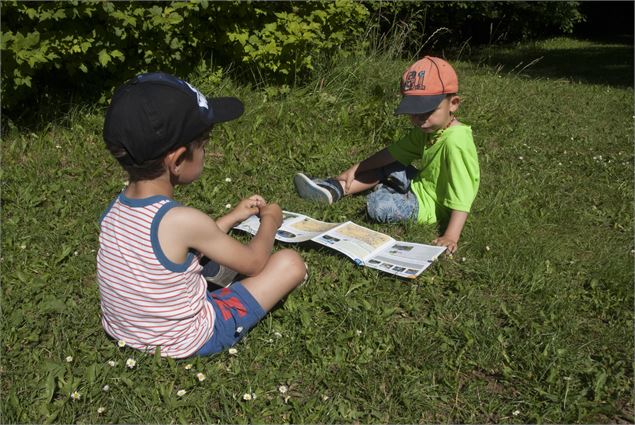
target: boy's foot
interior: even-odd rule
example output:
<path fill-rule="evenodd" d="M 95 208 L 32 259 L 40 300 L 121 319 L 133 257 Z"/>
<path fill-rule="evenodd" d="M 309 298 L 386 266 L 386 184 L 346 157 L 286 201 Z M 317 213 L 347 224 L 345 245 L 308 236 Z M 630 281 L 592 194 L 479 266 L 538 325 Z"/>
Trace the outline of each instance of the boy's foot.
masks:
<path fill-rule="evenodd" d="M 343 195 L 343 189 L 340 183 L 336 180 L 331 178 L 325 179 L 312 179 L 301 173 L 297 173 L 294 177 L 294 183 L 298 193 L 301 198 L 330 204 L 340 199 Z"/>
<path fill-rule="evenodd" d="M 237 272 L 226 267 L 218 264 L 213 261 L 204 258 L 201 262 L 203 268 L 201 272 L 206 281 L 218 286 L 227 287 L 233 282 L 235 278 L 238 274 Z"/>

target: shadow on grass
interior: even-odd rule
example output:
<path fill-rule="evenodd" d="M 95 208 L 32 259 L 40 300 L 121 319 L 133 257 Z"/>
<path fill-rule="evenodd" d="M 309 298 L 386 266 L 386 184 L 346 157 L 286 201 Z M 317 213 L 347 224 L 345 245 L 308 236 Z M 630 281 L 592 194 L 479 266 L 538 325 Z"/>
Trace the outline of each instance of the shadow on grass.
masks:
<path fill-rule="evenodd" d="M 625 45 L 606 45 L 602 46 L 565 48 L 548 48 L 528 47 L 518 48 L 514 50 L 488 49 L 479 50 L 467 60 L 496 68 L 502 67 L 502 73 L 517 73 L 535 78 L 566 79 L 576 82 L 621 87 L 633 87 L 633 46 Z"/>

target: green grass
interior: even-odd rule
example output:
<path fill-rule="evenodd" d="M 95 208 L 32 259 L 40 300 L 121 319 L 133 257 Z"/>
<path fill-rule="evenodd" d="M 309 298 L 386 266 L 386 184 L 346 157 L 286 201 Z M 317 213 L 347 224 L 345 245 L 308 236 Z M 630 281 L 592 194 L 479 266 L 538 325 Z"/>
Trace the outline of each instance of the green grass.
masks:
<path fill-rule="evenodd" d="M 473 127 L 483 179 L 456 256 L 442 258 L 415 281 L 404 281 L 368 268 L 359 268 L 341 254 L 303 244 L 290 246 L 309 263 L 311 279 L 268 316 L 237 347 L 239 353 L 177 361 L 147 356 L 109 342 L 101 328 L 95 265 L 99 215 L 127 180 L 105 149 L 101 137 L 104 110 L 78 109 L 64 120 L 32 133 L 11 130 L 2 141 L 2 290 L 1 423 L 420 423 L 443 422 L 478 423 L 600 423 L 633 422 L 633 48 L 560 39 L 546 43 L 451 56 L 459 74 L 464 102 L 458 117 Z M 178 199 L 217 217 L 243 197 L 256 192 L 284 207 L 326 221 L 351 220 L 404 240 L 428 243 L 436 236 L 434 226 L 373 224 L 366 219 L 363 195 L 326 207 L 298 199 L 290 180 L 297 170 L 316 175 L 331 175 L 385 146 L 408 129 L 407 120 L 391 114 L 399 99 L 396 80 L 408 63 L 372 55 L 359 59 L 343 59 L 302 88 L 279 93 L 226 84 L 213 88 L 204 77 L 196 82 L 206 91 L 243 98 L 247 112 L 240 120 L 215 128 L 202 179 L 175 192 Z M 597 62 L 581 59 L 600 54 L 612 76 L 597 73 Z M 138 361 L 133 370 L 124 366 L 128 357 Z M 82 396 L 77 402 L 68 397 L 76 389 Z M 256 394 L 252 401 L 242 400 L 245 393 Z M 207 376 L 202 383 L 195 378 L 200 371 Z M 601 55 L 607 49 L 620 55 Z"/>

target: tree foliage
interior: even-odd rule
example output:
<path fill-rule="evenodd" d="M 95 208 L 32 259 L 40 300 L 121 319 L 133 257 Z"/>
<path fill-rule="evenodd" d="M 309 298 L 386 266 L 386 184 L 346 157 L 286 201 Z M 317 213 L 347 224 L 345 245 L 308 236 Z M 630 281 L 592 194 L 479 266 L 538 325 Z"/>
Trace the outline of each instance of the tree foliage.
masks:
<path fill-rule="evenodd" d="M 492 34 L 505 35 L 509 39 L 524 38 L 549 31 L 571 32 L 574 24 L 582 19 L 575 2 L 358 2 L 351 0 L 291 2 L 213 1 L 202 0 L 161 2 L 80 0 L 43 2 L 7 0 L 0 3 L 2 15 L 2 36 L 0 43 L 2 66 L 2 110 L 12 116 L 26 104 L 56 91 L 63 93 L 75 92 L 106 93 L 126 79 L 140 72 L 161 70 L 185 76 L 195 70 L 233 67 L 251 73 L 243 74 L 290 81 L 314 68 L 316 61 L 350 51 L 371 26 L 384 35 L 396 26 L 407 27 L 411 35 L 404 48 L 417 53 L 422 39 L 443 26 L 450 34 L 445 41 L 453 43 L 472 39 L 482 42 L 485 32 L 492 39 Z"/>

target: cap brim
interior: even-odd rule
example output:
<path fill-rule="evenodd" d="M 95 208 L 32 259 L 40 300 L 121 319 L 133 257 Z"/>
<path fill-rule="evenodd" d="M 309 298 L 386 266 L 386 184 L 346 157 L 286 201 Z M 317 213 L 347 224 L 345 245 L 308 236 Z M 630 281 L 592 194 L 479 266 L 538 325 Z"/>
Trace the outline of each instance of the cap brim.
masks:
<path fill-rule="evenodd" d="M 208 103 L 212 113 L 212 123 L 218 123 L 233 120 L 238 118 L 244 113 L 244 105 L 238 98 L 232 97 L 220 97 L 216 98 L 207 98 Z"/>
<path fill-rule="evenodd" d="M 395 115 L 406 114 L 422 114 L 427 113 L 435 109 L 447 95 L 445 94 L 438 95 L 423 96 L 409 95 L 403 96 L 403 97 L 398 107 L 395 111 Z"/>

